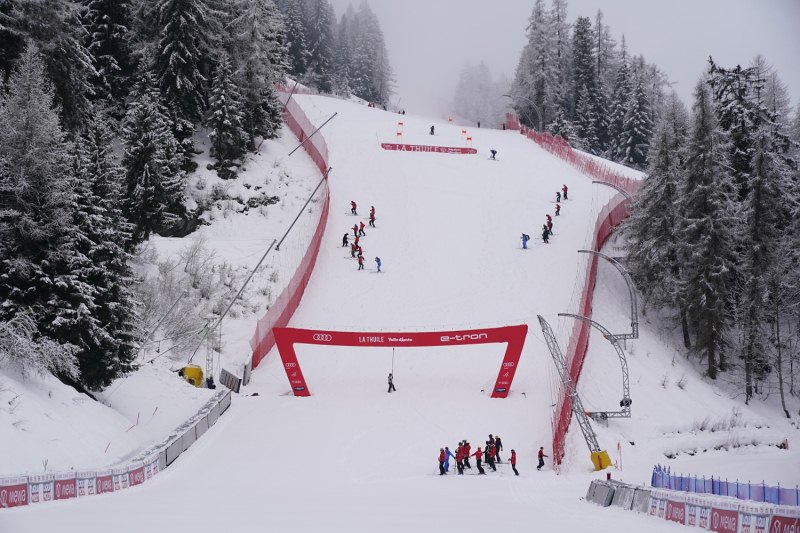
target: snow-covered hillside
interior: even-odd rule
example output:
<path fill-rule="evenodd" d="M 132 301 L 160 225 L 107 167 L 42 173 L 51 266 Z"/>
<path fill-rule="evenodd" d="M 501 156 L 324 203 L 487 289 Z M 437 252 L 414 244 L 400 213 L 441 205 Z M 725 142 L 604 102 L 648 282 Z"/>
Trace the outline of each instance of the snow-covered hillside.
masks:
<path fill-rule="evenodd" d="M 613 194 L 514 131 L 470 130 L 477 156 L 384 151 L 378 143 L 395 141 L 397 120 L 404 120 L 404 143 L 463 146 L 462 127 L 405 116 L 321 96 L 295 96 L 305 111 L 318 125 L 335 112 L 339 114 L 323 131 L 329 146 L 331 211 L 318 262 L 292 326 L 360 331 L 408 331 L 529 324 L 529 333 L 509 399 L 491 399 L 488 394 L 503 355 L 503 346 L 390 349 L 298 346 L 298 356 L 313 396 L 295 399 L 276 351 L 254 372 L 247 396 L 236 397 L 229 413 L 171 467 L 144 485 L 119 493 L 0 512 L 1 531 L 47 531 L 56 526 L 99 532 L 113 523 L 115 530 L 207 531 L 233 526 L 243 530 L 310 531 L 534 531 L 677 531 L 675 525 L 617 509 L 603 509 L 581 501 L 591 479 L 596 477 L 578 431 L 569 432 L 567 466 L 559 477 L 548 464 L 542 473 L 535 470 L 535 450 L 551 445 L 552 363 L 535 316 L 552 318 L 568 308 L 584 266 L 575 251 L 584 246 L 595 222 L 597 211 Z M 629 345 L 634 418 L 595 429 L 608 452 L 622 439 L 636 443 L 625 445 L 621 476 L 632 482 L 647 482 L 652 464 L 667 461 L 664 452 L 688 448 L 671 435 L 700 419 L 686 412 L 708 410 L 712 420 L 727 416 L 740 402 L 715 393 L 688 363 L 673 368 L 669 344 L 660 343 L 657 325 L 642 324 L 642 339 Z M 767 457 L 762 473 L 771 482 L 790 480 L 799 463 L 797 452 L 755 447 L 697 456 L 687 469 L 698 470 L 704 457 L 715 457 L 708 474 L 725 470 L 732 477 Z M 480 447 L 490 434 L 501 435 L 505 448 L 497 473 L 438 476 L 438 449 L 466 439 Z M 610 407 L 618 401 L 619 363 L 592 343 L 580 389 L 591 407 Z M 628 292 L 611 277 L 602 277 L 594 311 L 625 327 Z M 342 235 L 367 214 L 374 205 L 378 220 L 362 240 L 368 268 L 361 272 L 341 244 Z M 764 442 L 797 430 L 754 408 L 742 411 L 741 421 L 765 421 L 771 428 L 757 433 Z M 546 212 L 553 214 L 556 193 L 564 183 L 570 187 L 549 245 L 539 239 Z M 506 462 L 512 448 L 518 452 L 520 477 L 514 476 Z M 386 394 L 386 375 L 393 370 L 397 393 Z M 532 235 L 530 250 L 521 250 L 520 233 Z M 359 216 L 348 214 L 351 199 L 359 204 Z M 682 390 L 673 381 L 685 373 L 688 385 Z M 383 259 L 382 273 L 375 272 L 374 257 Z M 487 159 L 491 148 L 498 150 L 498 161 Z M 665 371 L 669 376 L 667 388 L 658 385 Z M 716 441 L 701 435 L 704 447 Z M 427 135 L 433 123 L 438 135 Z"/>

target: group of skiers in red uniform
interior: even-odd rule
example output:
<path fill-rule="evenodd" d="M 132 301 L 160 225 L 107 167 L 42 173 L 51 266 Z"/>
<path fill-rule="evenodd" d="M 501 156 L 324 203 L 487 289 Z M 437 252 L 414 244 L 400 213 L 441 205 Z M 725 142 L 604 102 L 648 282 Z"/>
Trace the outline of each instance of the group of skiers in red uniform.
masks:
<path fill-rule="evenodd" d="M 483 464 L 496 471 L 496 463 L 502 463 L 500 452 L 504 449 L 500 436 L 494 436 L 490 434 L 483 451 L 479 445 L 473 453 L 470 443 L 466 440 L 459 442 L 455 455 L 448 447 L 440 448 L 439 459 L 439 475 L 446 475 L 449 470 L 450 458 L 455 459 L 458 475 L 463 475 L 465 469 L 471 469 L 470 458 L 475 456 L 478 475 L 486 475 Z M 511 449 L 511 454 L 508 460 L 515 475 L 520 475 L 516 468 L 517 458 L 515 450 Z M 540 447 L 538 455 L 539 462 L 538 471 L 544 464 L 544 457 L 549 457 L 544 454 L 544 448 Z"/>
<path fill-rule="evenodd" d="M 553 233 L 553 224 L 552 217 L 549 213 L 545 215 L 546 221 L 542 228 L 542 239 L 545 244 L 549 243 L 549 238 Z M 557 191 L 556 196 L 555 216 L 559 216 L 561 211 L 562 191 L 564 200 L 568 200 L 568 188 L 566 184 L 564 184 L 561 191 Z M 523 249 L 527 249 L 527 244 L 530 239 L 529 235 L 523 233 L 521 238 L 522 240 L 522 245 Z"/>
<path fill-rule="evenodd" d="M 349 242 L 349 232 L 345 233 L 342 239 L 342 247 L 350 247 L 351 255 L 352 258 L 357 258 L 358 262 L 358 270 L 364 270 L 364 264 L 363 250 L 359 242 L 360 238 L 366 236 L 364 229 L 366 226 L 363 220 L 351 227 L 354 234 L 354 239 L 352 243 Z M 369 217 L 369 226 L 375 229 L 375 208 L 371 205 Z M 357 216 L 357 205 L 355 201 L 351 201 L 351 214 Z M 377 266 L 377 272 L 381 272 L 381 261 L 379 257 L 375 258 Z"/>

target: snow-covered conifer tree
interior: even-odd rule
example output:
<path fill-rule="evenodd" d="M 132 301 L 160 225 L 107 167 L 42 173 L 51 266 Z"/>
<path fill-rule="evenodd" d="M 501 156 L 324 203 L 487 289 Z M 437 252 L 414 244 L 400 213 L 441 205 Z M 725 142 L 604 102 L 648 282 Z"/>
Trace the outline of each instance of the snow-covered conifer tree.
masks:
<path fill-rule="evenodd" d="M 221 177 L 225 179 L 236 175 L 228 169 L 237 161 L 241 159 L 247 150 L 248 136 L 243 127 L 244 115 L 242 108 L 241 96 L 233 82 L 229 57 L 225 53 L 221 53 L 218 60 L 210 97 L 208 115 L 206 123 L 211 130 L 209 134 L 211 142 L 211 155 L 218 161 L 217 167 Z"/>
<path fill-rule="evenodd" d="M 621 148 L 623 152 L 622 163 L 635 168 L 642 168 L 646 165 L 650 139 L 652 132 L 652 124 L 649 111 L 649 107 L 641 78 L 635 81 L 635 87 L 630 100 L 623 124 Z"/>

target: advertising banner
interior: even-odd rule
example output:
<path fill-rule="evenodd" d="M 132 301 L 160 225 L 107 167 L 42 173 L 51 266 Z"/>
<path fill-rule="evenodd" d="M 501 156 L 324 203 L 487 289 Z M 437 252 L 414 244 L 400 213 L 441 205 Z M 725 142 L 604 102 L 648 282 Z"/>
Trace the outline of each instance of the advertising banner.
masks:
<path fill-rule="evenodd" d="M 114 491 L 114 477 L 112 471 L 108 470 L 103 471 L 96 472 L 96 482 L 95 480 L 97 494 L 109 493 Z"/>
<path fill-rule="evenodd" d="M 666 520 L 676 522 L 682 524 L 686 524 L 686 505 L 684 502 L 680 502 L 669 499 L 666 505 Z"/>
<path fill-rule="evenodd" d="M 781 507 L 776 508 L 771 519 L 769 533 L 796 533 L 800 532 L 800 508 L 789 508 L 781 506 Z"/>
<path fill-rule="evenodd" d="M 381 147 L 386 150 L 416 152 L 444 153 L 453 154 L 477 154 L 477 149 L 464 147 L 450 147 L 423 145 L 401 144 L 391 143 L 381 143 Z"/>
<path fill-rule="evenodd" d="M 133 486 L 141 484 L 145 481 L 145 470 L 144 466 L 140 466 L 132 465 L 128 473 L 129 479 L 129 486 Z"/>
<path fill-rule="evenodd" d="M 513 378 L 517 368 L 527 333 L 528 325 L 517 325 L 504 327 L 457 331 L 423 332 L 351 332 L 312 330 L 277 327 L 273 329 L 275 340 L 294 396 L 310 396 L 310 392 L 299 364 L 294 345 L 299 344 L 362 347 L 411 347 L 452 346 L 495 343 L 507 343 L 504 357 L 491 396 L 495 398 L 504 398 L 508 396 Z"/>
<path fill-rule="evenodd" d="M 60 500 L 73 498 L 77 496 L 76 477 L 74 472 L 63 472 L 55 474 L 54 480 L 54 500 Z"/>
<path fill-rule="evenodd" d="M 77 496 L 82 497 L 96 494 L 96 472 L 92 471 L 81 471 L 76 473 Z"/>
<path fill-rule="evenodd" d="M 31 504 L 50 501 L 53 499 L 53 483 L 54 483 L 52 474 L 36 474 L 28 476 L 29 501 Z"/>
<path fill-rule="evenodd" d="M 119 468 L 112 469 L 113 483 L 113 490 L 116 491 L 128 488 L 129 484 L 128 470 L 127 467 L 123 467 Z"/>
<path fill-rule="evenodd" d="M 0 479 L 0 508 L 5 508 L 28 505 L 28 486 L 26 477 L 16 477 L 12 478 L 6 478 Z"/>
<path fill-rule="evenodd" d="M 711 525 L 710 530 L 720 533 L 737 533 L 738 529 L 738 511 L 729 509 L 719 508 L 715 506 L 711 510 Z"/>

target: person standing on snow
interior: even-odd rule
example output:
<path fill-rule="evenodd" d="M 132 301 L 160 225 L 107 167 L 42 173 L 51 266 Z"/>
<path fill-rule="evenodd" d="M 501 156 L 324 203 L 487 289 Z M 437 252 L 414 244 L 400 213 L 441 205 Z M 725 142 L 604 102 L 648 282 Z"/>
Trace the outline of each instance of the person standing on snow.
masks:
<path fill-rule="evenodd" d="M 463 460 L 465 469 L 466 468 L 471 469 L 471 465 L 469 461 L 471 447 L 468 441 L 464 440 L 464 458 Z"/>
<path fill-rule="evenodd" d="M 349 236 L 349 232 L 344 234 L 342 242 L 342 247 L 347 247 L 349 244 L 348 238 Z"/>
<path fill-rule="evenodd" d="M 564 201 L 568 200 L 568 188 L 566 184 L 565 183 L 562 187 Z"/>
<path fill-rule="evenodd" d="M 372 205 L 370 210 L 369 217 L 369 225 L 374 228 L 376 226 L 374 225 L 375 219 L 375 209 Z"/>
<path fill-rule="evenodd" d="M 351 257 L 354 258 L 356 257 L 357 246 L 356 243 L 351 243 L 350 248 L 351 246 Z"/>
<path fill-rule="evenodd" d="M 491 156 L 490 158 L 493 160 L 496 160 L 496 157 L 497 151 L 493 149 L 490 150 Z"/>
<path fill-rule="evenodd" d="M 456 457 L 456 463 L 458 475 L 463 475 L 463 470 L 464 468 L 463 463 L 464 447 L 462 441 L 457 448 Z"/>
<path fill-rule="evenodd" d="M 516 468 L 516 453 L 514 449 L 512 449 L 511 452 L 510 462 L 512 467 L 512 469 L 517 477 L 519 474 Z"/>
<path fill-rule="evenodd" d="M 561 200 L 561 192 L 557 191 L 556 196 L 556 203 L 559 203 Z"/>
<path fill-rule="evenodd" d="M 559 203 L 556 203 L 555 212 L 555 216 L 559 216 L 560 214 L 560 210 L 561 208 Z"/>
<path fill-rule="evenodd" d="M 524 249 L 527 249 L 527 243 L 530 239 L 529 235 L 522 233 L 522 238 L 521 236 L 523 250 Z"/>
<path fill-rule="evenodd" d="M 450 458 L 456 459 L 455 458 L 455 457 L 446 445 L 445 450 L 445 461 L 444 465 L 445 469 L 445 472 L 449 472 L 449 466 Z"/>
<path fill-rule="evenodd" d="M 486 452 L 486 463 L 491 467 L 493 471 L 497 471 L 495 464 L 495 446 L 494 442 L 490 442 L 487 447 Z"/>
<path fill-rule="evenodd" d="M 500 452 L 503 448 L 501 440 L 501 438 L 499 435 L 495 437 L 495 458 L 498 463 L 502 462 L 501 461 Z"/>
<path fill-rule="evenodd" d="M 376 256 L 375 261 L 377 265 L 377 272 L 380 273 L 381 271 L 381 260 L 378 256 L 377 258 Z"/>
<path fill-rule="evenodd" d="M 553 233 L 552 230 L 553 224 L 552 220 L 548 220 L 547 224 L 547 228 L 550 235 L 554 234 Z"/>
<path fill-rule="evenodd" d="M 543 225 L 542 238 L 544 242 L 545 243 L 549 243 L 549 231 L 546 225 Z"/>
<path fill-rule="evenodd" d="M 359 271 L 364 269 L 364 262 L 363 255 L 359 254 L 357 258 L 358 260 L 358 269 Z"/>
<path fill-rule="evenodd" d="M 359 225 L 360 226 L 359 231 L 359 235 L 361 236 L 365 236 L 364 227 L 366 226 L 362 220 Z"/>
<path fill-rule="evenodd" d="M 446 472 L 444 467 L 446 455 L 444 449 L 440 447 L 440 452 L 438 460 L 439 462 L 439 467 L 440 475 L 446 475 Z"/>
<path fill-rule="evenodd" d="M 351 201 L 351 212 L 353 215 L 357 215 L 357 205 L 355 201 Z"/>
<path fill-rule="evenodd" d="M 481 465 L 481 460 L 482 452 L 480 447 L 478 447 L 475 453 L 470 456 L 472 456 L 476 457 L 476 465 L 480 475 L 485 475 L 485 471 L 483 469 Z"/>
<path fill-rule="evenodd" d="M 390 393 L 394 391 L 396 391 L 396 389 L 393 383 L 393 374 L 389 372 L 388 379 L 388 391 L 386 392 Z"/>
<path fill-rule="evenodd" d="M 354 232 L 354 237 L 358 238 L 358 227 L 355 223 L 353 227 L 354 228 L 352 228 Z"/>
<path fill-rule="evenodd" d="M 541 469 L 544 465 L 544 457 L 548 457 L 548 456 L 544 454 L 543 447 L 540 447 L 540 448 L 538 452 L 538 463 L 537 470 L 541 470 Z"/>
<path fill-rule="evenodd" d="M 435 135 L 434 131 L 435 131 L 434 125 L 431 125 L 430 128 L 430 135 Z"/>

